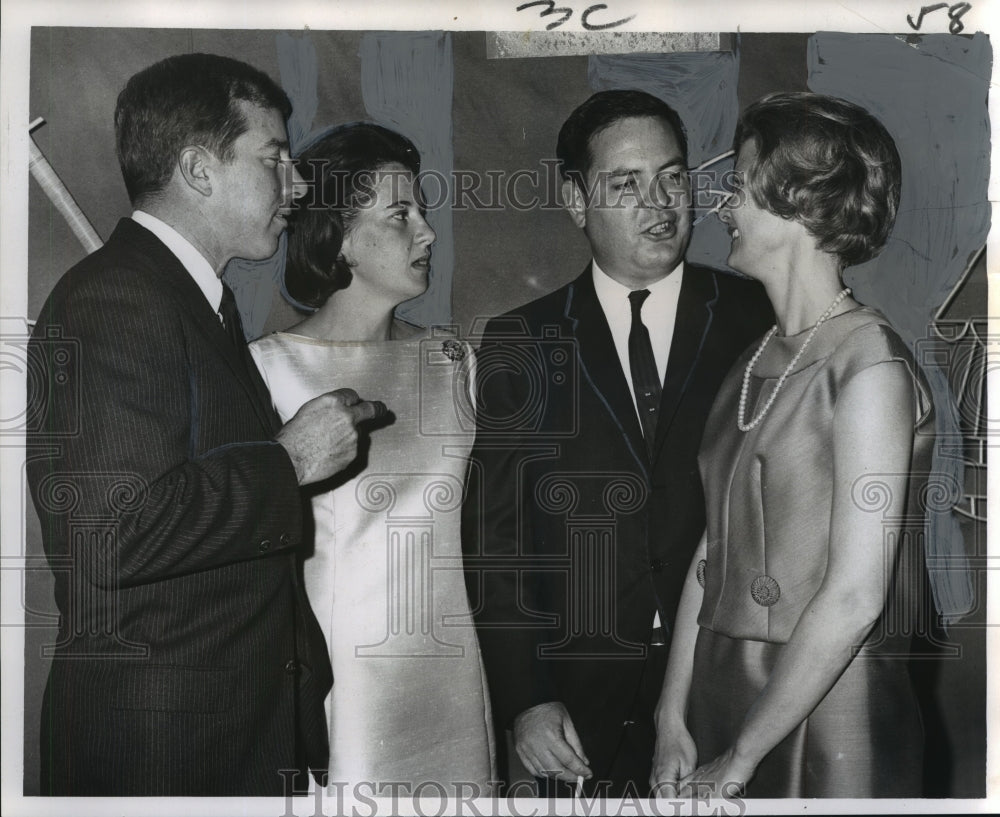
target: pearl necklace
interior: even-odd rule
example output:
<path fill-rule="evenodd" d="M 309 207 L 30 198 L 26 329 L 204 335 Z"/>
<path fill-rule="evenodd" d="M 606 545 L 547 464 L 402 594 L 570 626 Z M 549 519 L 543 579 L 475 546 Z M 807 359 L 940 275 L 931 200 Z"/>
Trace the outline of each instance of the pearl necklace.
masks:
<path fill-rule="evenodd" d="M 779 378 L 768 400 L 759 414 L 748 423 L 744 421 L 750 381 L 754 365 L 760 357 L 769 341 L 777 331 L 777 325 L 772 326 L 759 347 L 747 365 L 744 375 L 738 409 L 737 424 L 740 432 L 747 432 L 758 425 L 770 409 L 785 381 L 791 373 L 820 327 L 833 313 L 840 304 L 852 291 L 849 287 L 845 287 L 838 295 L 814 325 L 800 348 Z"/>

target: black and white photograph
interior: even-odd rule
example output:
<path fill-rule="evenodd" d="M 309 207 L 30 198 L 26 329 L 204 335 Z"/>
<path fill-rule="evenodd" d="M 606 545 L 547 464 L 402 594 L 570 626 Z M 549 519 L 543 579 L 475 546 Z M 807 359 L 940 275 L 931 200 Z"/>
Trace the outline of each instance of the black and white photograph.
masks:
<path fill-rule="evenodd" d="M 995 3 L 601 1 L 135 3 L 3 0 L 0 48 L 0 403 L 3 707 L 2 811 L 6 814 L 495 815 L 995 812 L 998 808 L 996 546 L 987 533 L 996 333 L 991 332 L 996 111 Z"/>

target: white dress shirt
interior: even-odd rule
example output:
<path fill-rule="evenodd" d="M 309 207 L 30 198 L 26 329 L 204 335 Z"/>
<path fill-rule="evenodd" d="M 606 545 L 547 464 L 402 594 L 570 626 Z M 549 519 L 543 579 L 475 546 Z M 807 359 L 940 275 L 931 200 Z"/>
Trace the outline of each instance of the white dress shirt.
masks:
<path fill-rule="evenodd" d="M 684 270 L 682 261 L 670 274 L 656 282 L 645 287 L 650 293 L 642 304 L 641 318 L 648 331 L 661 386 L 665 379 Z M 607 276 L 594 259 L 592 266 L 594 284 L 597 296 L 609 325 L 615 346 L 637 415 L 638 411 L 631 372 L 628 343 L 632 320 L 631 304 L 628 297 L 632 290 Z M 661 626 L 660 613 L 656 610 L 652 626 L 654 630 Z"/>
<path fill-rule="evenodd" d="M 660 383 L 664 382 L 670 351 L 683 275 L 683 261 L 670 274 L 656 282 L 645 287 L 650 293 L 642 305 L 641 318 L 649 333 Z M 634 406 L 636 402 L 631 373 L 628 343 L 632 320 L 631 306 L 628 296 L 632 290 L 616 281 L 602 271 L 595 260 L 592 264 L 593 280 L 597 296 L 609 325 L 615 346 Z"/>
<path fill-rule="evenodd" d="M 154 234 L 178 259 L 201 290 L 214 311 L 218 314 L 223 294 L 223 283 L 208 261 L 192 244 L 173 228 L 161 220 L 141 210 L 135 210 L 131 216 L 134 221 Z"/>

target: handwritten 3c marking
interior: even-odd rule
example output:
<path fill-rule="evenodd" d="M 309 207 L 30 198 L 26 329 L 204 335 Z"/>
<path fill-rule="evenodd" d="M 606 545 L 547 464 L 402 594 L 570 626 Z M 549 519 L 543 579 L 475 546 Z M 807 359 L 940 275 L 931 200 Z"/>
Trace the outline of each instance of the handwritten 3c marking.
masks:
<path fill-rule="evenodd" d="M 543 10 L 539 12 L 539 17 L 544 18 L 556 14 L 561 14 L 562 18 L 551 22 L 546 25 L 546 31 L 555 29 L 568 21 L 574 15 L 574 9 L 569 7 L 556 7 L 554 0 L 532 0 L 532 2 L 523 3 L 515 9 L 519 12 L 533 7 L 544 6 Z M 590 15 L 607 10 L 608 5 L 600 3 L 588 7 L 582 13 L 580 17 L 581 24 L 584 29 L 590 31 L 606 30 L 618 27 L 628 22 L 634 18 L 634 14 L 622 19 L 607 23 L 590 22 Z"/>

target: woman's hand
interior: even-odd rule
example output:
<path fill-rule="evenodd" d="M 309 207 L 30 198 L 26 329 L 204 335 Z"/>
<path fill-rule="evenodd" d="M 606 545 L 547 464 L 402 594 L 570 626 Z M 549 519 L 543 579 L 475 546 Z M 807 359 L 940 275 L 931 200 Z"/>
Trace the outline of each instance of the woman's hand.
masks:
<path fill-rule="evenodd" d="M 694 770 L 697 760 L 697 753 L 694 741 L 685 726 L 679 725 L 672 727 L 658 726 L 652 769 L 649 782 L 654 796 L 659 796 L 660 790 L 667 787 L 675 791 L 679 781 L 689 775 Z"/>
<path fill-rule="evenodd" d="M 747 782 L 752 778 L 756 770 L 755 765 L 738 757 L 734 749 L 730 749 L 709 762 L 699 767 L 682 779 L 679 784 L 680 788 L 679 796 L 699 798 L 731 796 L 743 793 Z"/>

